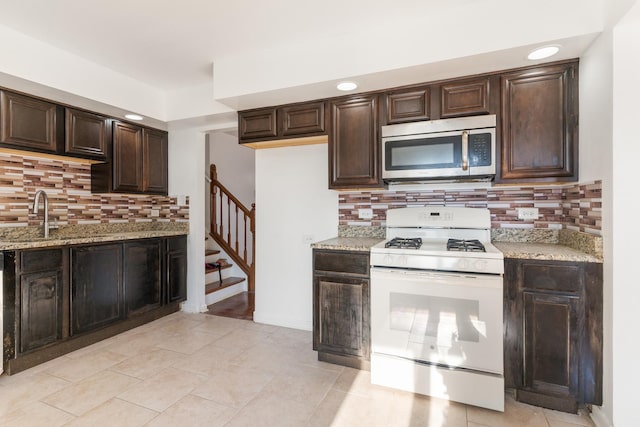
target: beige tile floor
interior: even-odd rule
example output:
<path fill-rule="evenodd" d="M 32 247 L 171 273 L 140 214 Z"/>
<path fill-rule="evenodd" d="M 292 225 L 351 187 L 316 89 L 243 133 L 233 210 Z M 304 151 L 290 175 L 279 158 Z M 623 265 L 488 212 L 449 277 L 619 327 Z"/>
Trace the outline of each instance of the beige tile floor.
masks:
<path fill-rule="evenodd" d="M 15 375 L 0 377 L 0 426 L 21 426 L 236 426 L 425 426 L 498 427 L 507 426 L 550 427 L 593 426 L 586 414 L 574 415 L 551 411 L 519 403 L 507 395 L 505 412 L 501 413 L 370 385 L 368 373 L 317 361 L 317 354 L 311 350 L 311 333 L 204 314 L 177 313 Z"/>

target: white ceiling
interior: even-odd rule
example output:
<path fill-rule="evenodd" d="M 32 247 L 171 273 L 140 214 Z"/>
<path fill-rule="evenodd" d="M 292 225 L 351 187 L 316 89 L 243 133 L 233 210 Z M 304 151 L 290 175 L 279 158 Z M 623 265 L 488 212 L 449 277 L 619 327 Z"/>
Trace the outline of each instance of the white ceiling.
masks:
<path fill-rule="evenodd" d="M 365 90 L 402 85 L 429 76 L 429 80 L 524 65 L 524 52 L 533 41 L 547 41 L 549 32 L 545 33 L 547 27 L 555 25 L 557 38 L 567 47 L 558 59 L 579 56 L 595 36 L 593 31 L 596 14 L 582 11 L 575 16 L 587 22 L 582 29 L 579 22 L 566 21 L 567 31 L 562 30 L 567 16 L 555 17 L 548 22 L 527 22 L 528 10 L 549 8 L 558 3 L 553 0 L 524 1 L 515 8 L 513 0 L 398 0 L 394 2 L 379 0 L 324 0 L 320 2 L 297 0 L 173 0 L 0 0 L 0 25 L 69 52 L 167 93 L 212 84 L 214 63 L 230 65 L 226 70 L 238 75 L 239 84 L 246 82 L 247 94 L 238 89 L 233 97 L 228 97 L 225 104 L 234 109 L 261 106 L 278 101 L 282 103 L 338 95 L 328 92 L 334 78 L 296 81 L 295 70 L 279 70 L 269 65 L 269 53 L 274 53 L 272 62 L 280 61 L 285 50 L 278 48 L 294 44 L 300 48 L 300 64 L 311 66 L 313 52 L 340 52 L 340 40 L 353 40 L 352 46 L 362 46 L 362 40 L 376 41 L 388 33 L 400 38 L 403 27 L 419 28 L 412 32 L 425 39 L 411 40 L 397 50 L 429 50 L 429 43 L 438 44 L 441 61 L 424 57 L 425 61 L 388 69 L 394 72 L 381 72 L 384 67 L 379 65 L 361 74 Z M 490 52 L 472 49 L 453 58 L 446 58 L 447 35 L 442 29 L 465 33 L 472 39 L 491 26 L 491 40 L 516 36 L 521 21 L 530 33 L 540 27 L 540 40 L 530 36 L 515 49 L 494 49 Z M 283 80 L 290 84 L 254 89 L 247 82 L 259 79 L 260 67 L 245 79 L 246 65 L 260 57 L 266 72 L 272 76 L 288 74 Z M 491 21 L 462 24 L 456 20 L 462 10 L 473 17 L 476 10 L 493 17 Z M 604 0 L 581 0 L 582 9 L 596 10 Z M 341 57 L 344 62 L 364 61 L 347 53 Z M 496 31 L 495 25 L 505 25 L 504 34 Z M 367 46 L 366 55 L 376 55 L 375 49 Z M 439 28 L 437 35 L 421 29 Z M 564 0 L 570 8 L 578 0 Z M 383 55 L 399 57 L 388 50 Z M 360 72 L 366 67 L 350 67 Z M 300 73 L 311 74 L 302 66 Z M 501 40 L 496 46 L 508 45 Z"/>
<path fill-rule="evenodd" d="M 410 10 L 427 10 L 442 2 L 438 7 L 449 9 L 475 0 L 402 0 L 402 7 L 389 8 L 389 3 L 366 0 L 326 0 L 314 3 L 297 0 L 182 0 L 178 1 L 156 0 L 0 0 L 0 24 L 112 69 L 163 90 L 171 90 L 203 84 L 212 79 L 212 64 L 215 60 L 249 51 L 267 49 L 295 38 L 301 40 L 356 34 L 381 21 L 399 19 Z"/>

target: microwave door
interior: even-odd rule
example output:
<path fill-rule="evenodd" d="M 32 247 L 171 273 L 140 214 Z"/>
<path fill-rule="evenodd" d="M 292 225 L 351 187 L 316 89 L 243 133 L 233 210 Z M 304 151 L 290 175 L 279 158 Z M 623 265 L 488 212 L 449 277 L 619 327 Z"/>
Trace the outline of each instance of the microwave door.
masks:
<path fill-rule="evenodd" d="M 383 179 L 408 179 L 454 177 L 468 176 L 470 172 L 468 150 L 463 150 L 463 136 L 461 131 L 441 133 L 435 135 L 415 135 L 387 138 L 384 142 L 383 158 L 384 166 Z"/>

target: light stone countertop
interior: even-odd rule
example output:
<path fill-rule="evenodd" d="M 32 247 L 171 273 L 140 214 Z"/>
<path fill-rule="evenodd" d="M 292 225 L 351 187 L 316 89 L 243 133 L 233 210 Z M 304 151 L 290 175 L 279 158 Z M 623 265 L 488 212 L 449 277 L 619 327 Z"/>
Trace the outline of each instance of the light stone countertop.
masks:
<path fill-rule="evenodd" d="M 602 263 L 602 260 L 595 256 L 562 245 L 549 243 L 502 242 L 492 242 L 503 254 L 505 258 L 546 260 L 562 261 Z"/>
<path fill-rule="evenodd" d="M 188 223 L 139 223 L 135 224 L 106 224 L 86 225 L 64 226 L 59 229 L 51 229 L 49 238 L 45 239 L 42 232 L 42 227 L 14 227 L 0 230 L 0 251 L 41 248 L 81 244 L 108 242 L 127 240 L 185 235 L 189 233 Z"/>
<path fill-rule="evenodd" d="M 365 252 L 369 252 L 370 248 L 376 244 L 384 240 L 383 238 L 361 237 L 338 237 L 310 244 L 312 248 L 317 249 L 343 250 Z"/>

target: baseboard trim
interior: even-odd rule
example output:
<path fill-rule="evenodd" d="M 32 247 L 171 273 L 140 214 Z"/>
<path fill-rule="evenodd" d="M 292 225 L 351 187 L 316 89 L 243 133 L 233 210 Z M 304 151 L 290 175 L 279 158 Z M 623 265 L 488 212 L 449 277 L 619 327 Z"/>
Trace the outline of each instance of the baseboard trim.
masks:
<path fill-rule="evenodd" d="M 598 406 L 593 405 L 590 416 L 592 420 L 597 427 L 613 427 L 612 422 L 608 418 L 604 411 Z"/>
<path fill-rule="evenodd" d="M 254 322 L 259 323 L 290 328 L 308 331 L 312 331 L 312 321 L 308 321 L 278 316 L 272 316 L 266 315 L 256 310 L 253 314 L 253 318 Z"/>

